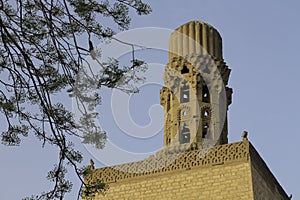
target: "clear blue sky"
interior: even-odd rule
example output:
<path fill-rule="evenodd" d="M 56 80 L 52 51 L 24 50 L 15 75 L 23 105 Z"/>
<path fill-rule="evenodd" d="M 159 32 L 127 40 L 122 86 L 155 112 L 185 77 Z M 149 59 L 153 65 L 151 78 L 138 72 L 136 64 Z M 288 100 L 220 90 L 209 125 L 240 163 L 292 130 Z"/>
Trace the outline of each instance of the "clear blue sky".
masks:
<path fill-rule="evenodd" d="M 295 0 L 286 1 L 272 0 L 259 1 L 207 0 L 188 0 L 184 1 L 171 0 L 149 1 L 153 9 L 153 13 L 148 16 L 133 18 L 131 28 L 150 27 L 159 27 L 173 29 L 191 20 L 201 20 L 214 26 L 220 33 L 223 39 L 223 55 L 226 62 L 232 70 L 229 85 L 234 89 L 233 102 L 229 109 L 229 142 L 240 141 L 242 130 L 249 130 L 249 139 L 256 148 L 287 193 L 293 193 L 293 199 L 300 199 L 299 181 L 300 177 L 299 171 L 300 167 L 299 145 L 300 137 L 300 107 L 299 103 L 300 95 L 300 65 L 298 61 L 300 50 L 300 28 L 299 24 L 300 14 L 300 2 Z M 17 199 L 46 190 L 49 184 L 45 179 L 47 171 L 52 168 L 57 159 L 56 151 L 47 146 L 43 149 L 38 141 L 26 140 L 21 147 L 6 147 L 1 144 L 0 157 L 0 199 Z M 92 155 L 87 152 L 83 146 L 79 144 L 78 148 L 83 152 L 86 158 L 86 164 Z M 142 102 L 150 97 L 144 91 L 135 100 Z M 78 186 L 75 180 L 74 192 L 67 198 L 73 200 Z M 159 135 L 153 143 L 156 148 L 163 144 L 159 141 Z M 100 106 L 100 112 L 105 115 L 106 109 Z M 159 103 L 158 96 L 153 95 L 155 103 Z M 133 146 L 125 142 L 124 146 Z M 110 127 L 109 121 L 104 126 Z M 133 105 L 131 112 L 135 113 Z M 101 165 L 97 161 L 96 167 Z M 113 132 L 119 129 L 112 129 Z M 155 88 L 159 92 L 159 87 Z"/>

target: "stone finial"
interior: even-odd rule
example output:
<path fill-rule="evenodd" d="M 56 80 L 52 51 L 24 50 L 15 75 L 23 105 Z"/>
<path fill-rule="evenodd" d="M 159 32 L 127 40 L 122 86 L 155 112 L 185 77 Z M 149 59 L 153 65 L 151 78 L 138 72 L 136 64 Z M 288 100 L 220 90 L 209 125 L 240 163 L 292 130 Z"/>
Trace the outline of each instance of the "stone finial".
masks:
<path fill-rule="evenodd" d="M 248 132 L 247 131 L 243 131 L 242 136 L 243 140 L 246 139 L 247 141 Z"/>

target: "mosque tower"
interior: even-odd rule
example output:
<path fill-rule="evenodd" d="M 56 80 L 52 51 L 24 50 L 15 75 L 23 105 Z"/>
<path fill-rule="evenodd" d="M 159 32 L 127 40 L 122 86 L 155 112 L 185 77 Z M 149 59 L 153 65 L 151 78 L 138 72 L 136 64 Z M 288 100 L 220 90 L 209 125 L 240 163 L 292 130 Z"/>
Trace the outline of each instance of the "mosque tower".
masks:
<path fill-rule="evenodd" d="M 166 67 L 164 78 L 165 85 L 160 92 L 160 100 L 161 104 L 164 108 L 164 114 L 165 118 L 164 125 L 164 147 L 171 146 L 182 145 L 198 147 L 205 147 L 228 143 L 227 107 L 231 104 L 232 89 L 227 86 L 229 77 L 231 71 L 225 63 L 222 54 L 222 40 L 217 30 L 210 25 L 203 22 L 193 21 L 180 26 L 171 35 L 169 45 L 169 62 Z"/>

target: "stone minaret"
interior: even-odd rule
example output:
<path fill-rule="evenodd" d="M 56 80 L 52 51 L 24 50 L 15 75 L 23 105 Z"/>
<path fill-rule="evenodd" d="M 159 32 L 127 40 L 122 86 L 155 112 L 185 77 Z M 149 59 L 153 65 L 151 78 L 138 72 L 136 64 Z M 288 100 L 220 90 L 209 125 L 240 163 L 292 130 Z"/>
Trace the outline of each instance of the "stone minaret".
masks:
<path fill-rule="evenodd" d="M 202 148 L 205 147 L 228 143 L 227 112 L 228 107 L 231 103 L 232 89 L 227 87 L 230 71 L 223 60 L 222 51 L 222 40 L 220 35 L 216 29 L 206 23 L 197 21 L 193 21 L 183 25 L 178 28 L 171 34 L 169 46 L 169 62 L 166 67 L 164 78 L 165 85 L 160 92 L 160 101 L 162 106 L 164 106 L 165 123 L 164 130 L 164 146 L 181 146 Z"/>

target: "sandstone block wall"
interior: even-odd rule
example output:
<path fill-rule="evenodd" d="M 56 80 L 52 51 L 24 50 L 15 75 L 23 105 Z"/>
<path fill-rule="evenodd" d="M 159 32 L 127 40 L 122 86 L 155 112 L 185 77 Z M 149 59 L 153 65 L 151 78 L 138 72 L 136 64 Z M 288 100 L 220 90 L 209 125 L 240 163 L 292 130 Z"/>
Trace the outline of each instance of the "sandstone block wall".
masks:
<path fill-rule="evenodd" d="M 157 199 L 162 200 L 192 200 L 196 199 L 215 200 L 239 200 L 243 199 L 248 200 L 289 200 L 287 195 L 267 166 L 255 149 L 247 139 L 243 139 L 243 141 L 234 143 L 216 146 L 205 152 L 205 149 L 187 151 L 180 154 L 173 154 L 167 150 L 157 153 L 157 155 L 141 161 L 117 166 L 94 169 L 92 174 L 89 178 L 85 177 L 87 182 L 98 178 L 110 186 L 105 195 L 100 194 L 96 196 L 96 200 L 112 200 L 116 199 L 133 200 L 153 200 Z M 173 162 L 163 167 L 157 168 L 161 164 L 169 162 L 172 156 L 178 157 Z M 174 149 L 171 151 L 178 151 L 181 149 Z"/>
<path fill-rule="evenodd" d="M 242 163 L 227 165 L 218 165 L 212 167 L 196 168 L 189 170 L 183 170 L 152 175 L 145 177 L 138 177 L 109 184 L 110 188 L 105 196 L 98 195 L 96 199 L 99 200 L 111 200 L 118 199 L 135 200 L 139 199 L 148 200 L 153 200 L 157 199 L 166 200 L 183 199 L 198 200 L 202 199 L 209 200 L 209 199 L 214 200 L 221 199 L 232 200 L 253 199 L 251 176 L 251 168 L 249 163 L 241 162 Z"/>

